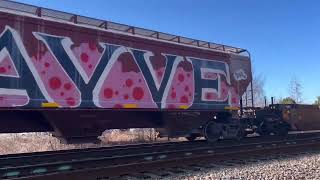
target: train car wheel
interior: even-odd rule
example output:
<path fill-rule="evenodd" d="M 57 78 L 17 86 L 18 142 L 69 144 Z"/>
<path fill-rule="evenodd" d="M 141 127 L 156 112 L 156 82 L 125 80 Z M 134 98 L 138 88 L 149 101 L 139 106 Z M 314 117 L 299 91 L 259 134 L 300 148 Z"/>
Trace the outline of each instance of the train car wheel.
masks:
<path fill-rule="evenodd" d="M 222 133 L 222 129 L 221 125 L 213 121 L 209 121 L 206 125 L 204 129 L 204 133 L 205 139 L 209 142 L 216 142 L 220 137 Z"/>

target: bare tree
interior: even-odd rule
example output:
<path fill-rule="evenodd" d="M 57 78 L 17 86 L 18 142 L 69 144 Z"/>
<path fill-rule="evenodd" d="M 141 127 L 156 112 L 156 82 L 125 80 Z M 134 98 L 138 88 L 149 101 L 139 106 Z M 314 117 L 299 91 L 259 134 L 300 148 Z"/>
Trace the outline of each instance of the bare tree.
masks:
<path fill-rule="evenodd" d="M 259 107 L 263 107 L 264 106 L 265 92 L 264 88 L 265 84 L 265 78 L 261 73 L 257 74 L 258 73 L 253 73 L 253 91 L 254 105 Z"/>
<path fill-rule="evenodd" d="M 301 82 L 295 77 L 297 76 L 293 76 L 290 82 L 289 87 L 289 93 L 291 98 L 297 103 L 302 103 L 302 87 Z"/>
<path fill-rule="evenodd" d="M 314 104 L 316 105 L 320 105 L 320 96 L 317 96 L 315 101 Z"/>

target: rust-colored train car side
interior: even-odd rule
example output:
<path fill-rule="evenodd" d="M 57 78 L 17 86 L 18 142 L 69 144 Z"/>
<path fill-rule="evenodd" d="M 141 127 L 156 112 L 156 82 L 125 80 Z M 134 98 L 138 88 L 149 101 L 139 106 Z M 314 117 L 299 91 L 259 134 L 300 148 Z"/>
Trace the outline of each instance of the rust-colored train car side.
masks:
<path fill-rule="evenodd" d="M 146 127 L 171 129 L 169 133 L 173 136 L 184 135 L 203 125 L 214 116 L 223 116 L 230 108 L 239 107 L 240 100 L 250 86 L 252 79 L 250 58 L 246 50 L 187 38 L 85 17 L 8 1 L 0 1 L 0 8 L 0 118 L 0 133 L 8 133 L 46 131 L 55 131 L 56 135 L 69 139 L 85 139 L 95 138 L 107 129 L 140 128 Z"/>

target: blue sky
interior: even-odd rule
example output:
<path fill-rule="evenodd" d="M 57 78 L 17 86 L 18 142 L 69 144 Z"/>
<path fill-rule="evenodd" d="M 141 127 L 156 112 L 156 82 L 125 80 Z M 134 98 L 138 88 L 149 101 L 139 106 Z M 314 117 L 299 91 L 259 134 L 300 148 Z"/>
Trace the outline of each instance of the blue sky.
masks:
<path fill-rule="evenodd" d="M 252 56 L 252 60 L 255 73 L 262 74 L 265 78 L 265 88 L 267 96 L 285 97 L 288 96 L 288 88 L 291 78 L 295 75 L 300 81 L 303 88 L 303 101 L 309 103 L 314 101 L 316 96 L 320 95 L 320 83 L 318 79 L 320 76 L 320 1 L 314 0 L 270 0 L 266 1 L 252 0 L 239 1 L 233 0 L 226 0 L 222 1 L 214 0 L 135 0 L 78 0 L 74 1 L 70 0 L 19 0 L 17 1 L 35 5 L 83 15 L 150 29 L 223 44 L 241 47 L 249 50 Z"/>

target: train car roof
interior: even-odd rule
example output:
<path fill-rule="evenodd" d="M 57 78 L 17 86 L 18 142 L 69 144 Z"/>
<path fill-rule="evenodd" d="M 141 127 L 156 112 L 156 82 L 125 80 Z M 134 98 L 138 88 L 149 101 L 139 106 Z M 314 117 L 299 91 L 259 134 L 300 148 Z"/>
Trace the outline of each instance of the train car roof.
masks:
<path fill-rule="evenodd" d="M 209 42 L 170 34 L 142 28 L 131 26 L 113 22 L 102 20 L 74 14 L 63 12 L 56 10 L 49 9 L 7 0 L 0 0 L 0 11 L 21 15 L 26 16 L 30 16 L 43 19 L 76 25 L 84 27 L 97 29 L 106 31 L 134 36 L 165 42 L 177 44 L 184 46 L 192 47 L 221 52 L 228 53 L 236 54 L 246 56 L 250 56 L 249 52 L 245 49 L 240 48 L 226 45 Z"/>

